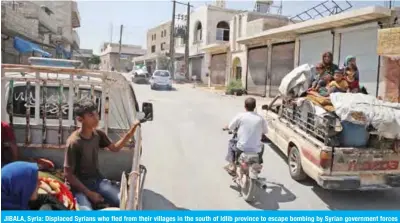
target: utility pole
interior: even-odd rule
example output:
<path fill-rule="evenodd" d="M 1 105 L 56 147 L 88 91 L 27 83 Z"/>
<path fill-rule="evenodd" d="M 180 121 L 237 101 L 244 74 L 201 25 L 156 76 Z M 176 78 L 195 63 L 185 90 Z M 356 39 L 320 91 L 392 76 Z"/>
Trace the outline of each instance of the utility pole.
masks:
<path fill-rule="evenodd" d="M 192 79 L 189 74 L 189 38 L 190 28 L 189 30 L 190 24 L 190 6 L 191 8 L 189 1 L 187 4 L 187 18 L 186 25 L 185 42 L 185 71 L 187 79 L 190 80 Z"/>
<path fill-rule="evenodd" d="M 113 33 L 113 25 L 111 22 L 110 27 L 110 43 L 112 43 Z"/>
<path fill-rule="evenodd" d="M 173 0 L 172 20 L 171 23 L 170 40 L 170 45 L 169 49 L 170 57 L 171 69 L 171 73 L 172 79 L 174 79 L 175 69 L 175 14 L 176 4 L 175 0 Z"/>
<path fill-rule="evenodd" d="M 120 32 L 119 47 L 119 51 L 118 66 L 118 71 L 121 71 L 121 55 L 122 39 L 123 29 L 123 25 L 121 24 L 120 28 Z"/>

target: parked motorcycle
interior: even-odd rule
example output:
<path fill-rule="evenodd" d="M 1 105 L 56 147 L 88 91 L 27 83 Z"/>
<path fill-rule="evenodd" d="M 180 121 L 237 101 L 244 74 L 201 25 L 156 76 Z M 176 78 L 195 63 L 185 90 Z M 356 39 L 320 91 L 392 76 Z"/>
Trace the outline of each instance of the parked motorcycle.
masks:
<path fill-rule="evenodd" d="M 264 191 L 267 187 L 265 181 L 265 179 L 259 178 L 259 174 L 261 173 L 262 167 L 260 163 L 260 158 L 258 153 L 249 153 L 241 152 L 236 161 L 235 159 L 236 165 L 236 176 L 233 177 L 233 182 L 235 182 L 240 189 L 240 193 L 245 201 L 250 202 L 254 201 L 257 190 L 257 186 L 260 186 Z M 233 134 L 233 139 L 237 139 L 237 133 L 227 129 L 223 129 L 224 131 L 228 131 L 229 134 Z M 237 153 L 235 151 L 235 158 Z"/>

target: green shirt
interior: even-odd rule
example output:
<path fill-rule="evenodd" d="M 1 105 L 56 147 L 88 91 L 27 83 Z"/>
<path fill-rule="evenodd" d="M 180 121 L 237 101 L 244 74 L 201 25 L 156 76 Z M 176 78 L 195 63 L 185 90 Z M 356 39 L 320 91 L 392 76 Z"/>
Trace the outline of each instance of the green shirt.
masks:
<path fill-rule="evenodd" d="M 334 71 L 338 69 L 339 68 L 338 65 L 334 64 L 333 63 L 330 67 L 326 67 L 324 72 L 326 73 L 324 74 L 330 74 L 332 76 L 334 75 Z"/>

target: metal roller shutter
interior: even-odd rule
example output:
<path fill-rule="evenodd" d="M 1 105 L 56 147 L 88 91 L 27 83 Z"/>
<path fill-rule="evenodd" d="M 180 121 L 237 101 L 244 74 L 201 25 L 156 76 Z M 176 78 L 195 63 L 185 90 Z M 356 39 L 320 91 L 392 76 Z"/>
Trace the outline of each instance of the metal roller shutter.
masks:
<path fill-rule="evenodd" d="M 369 94 L 377 96 L 377 90 L 378 60 L 379 58 L 376 51 L 377 41 L 377 32 L 378 28 L 377 23 L 373 23 L 368 26 L 360 26 L 360 28 L 354 28 L 348 31 L 341 32 L 340 53 L 340 65 L 344 65 L 345 58 L 349 55 L 352 55 L 356 57 L 358 67 L 360 75 L 360 85 L 364 86 L 367 90 Z"/>
<path fill-rule="evenodd" d="M 225 85 L 226 73 L 226 65 L 227 55 L 225 52 L 224 54 L 220 54 L 212 55 L 211 62 L 211 85 Z"/>
<path fill-rule="evenodd" d="M 294 56 L 295 42 L 287 43 L 272 45 L 271 66 L 271 71 L 269 97 L 275 97 L 279 92 L 278 88 L 284 76 L 294 69 Z"/>
<path fill-rule="evenodd" d="M 333 47 L 333 35 L 330 31 L 326 31 L 324 32 L 320 32 L 301 36 L 300 39 L 300 46 L 299 65 L 302 65 L 307 63 L 311 65 L 315 65 L 317 63 L 322 62 L 322 54 L 327 51 L 332 51 Z"/>
<path fill-rule="evenodd" d="M 262 47 L 260 48 L 249 49 L 248 54 L 248 66 L 247 79 L 246 83 L 247 93 L 250 94 L 265 96 L 266 94 L 267 69 L 268 47 Z"/>
<path fill-rule="evenodd" d="M 196 76 L 197 81 L 198 80 L 201 80 L 202 64 L 203 58 L 201 57 L 197 57 L 199 58 L 193 58 L 191 59 L 192 69 L 192 76 Z"/>

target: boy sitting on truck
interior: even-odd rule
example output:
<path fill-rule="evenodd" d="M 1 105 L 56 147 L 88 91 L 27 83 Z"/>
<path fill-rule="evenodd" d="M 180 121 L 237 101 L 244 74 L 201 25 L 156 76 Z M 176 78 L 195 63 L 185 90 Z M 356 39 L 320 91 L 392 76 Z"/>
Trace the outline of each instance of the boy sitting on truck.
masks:
<path fill-rule="evenodd" d="M 327 86 L 328 86 L 331 81 L 331 75 L 329 74 L 323 74 L 318 81 L 318 83 L 316 83 L 309 89 L 307 93 L 310 94 L 317 96 L 328 97 L 329 95 L 329 90 Z"/>
<path fill-rule="evenodd" d="M 311 90 L 316 90 L 317 87 L 321 79 L 324 75 L 325 71 L 324 72 L 324 67 L 322 63 L 318 63 L 315 67 L 316 73 L 312 75 L 311 80 Z"/>
<path fill-rule="evenodd" d="M 98 153 L 100 148 L 107 148 L 114 152 L 120 151 L 128 141 L 134 135 L 136 128 L 140 125 L 140 121 L 136 121 L 127 133 L 117 142 L 113 143 L 103 131 L 96 129 L 99 122 L 99 118 L 96 105 L 93 101 L 89 100 L 83 100 L 76 105 L 74 110 L 77 120 L 82 123 L 82 127 L 71 134 L 67 140 L 65 153 L 64 168 L 64 173 L 67 181 L 70 185 L 81 210 L 93 210 L 92 206 L 106 203 L 113 207 L 119 207 L 120 200 L 118 195 L 120 189 L 102 176 L 99 170 Z"/>
<path fill-rule="evenodd" d="M 329 90 L 329 93 L 339 92 L 343 92 L 343 93 L 347 92 L 349 87 L 347 82 L 344 78 L 344 70 L 342 69 L 336 69 L 334 73 L 334 80 L 330 82 L 328 86 Z"/>

